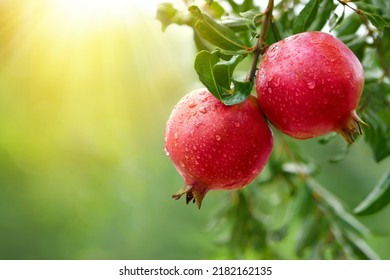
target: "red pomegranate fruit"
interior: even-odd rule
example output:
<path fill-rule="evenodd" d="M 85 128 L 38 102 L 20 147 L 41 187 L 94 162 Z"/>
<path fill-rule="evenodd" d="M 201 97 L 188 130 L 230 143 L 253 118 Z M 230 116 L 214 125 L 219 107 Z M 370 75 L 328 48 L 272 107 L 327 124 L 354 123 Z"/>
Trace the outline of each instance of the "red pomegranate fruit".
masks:
<path fill-rule="evenodd" d="M 270 46 L 264 54 L 261 60 L 256 80 L 256 89 L 260 106 L 269 121 L 278 129 L 286 134 L 299 139 L 303 139 L 315 137 L 335 131 L 341 134 L 348 143 L 353 143 L 355 133 L 361 133 L 360 123 L 364 124 L 357 115 L 355 110 L 358 105 L 361 96 L 364 83 L 364 74 L 362 66 L 358 59 L 350 49 L 342 42 L 330 34 L 319 32 L 304 32 L 286 38 Z"/>
<path fill-rule="evenodd" d="M 178 199 L 185 194 L 187 204 L 192 200 L 200 208 L 203 199 L 209 190 L 230 190 L 243 188 L 255 179 L 268 161 L 273 147 L 273 135 L 259 108 L 256 96 L 251 96 L 242 103 L 231 106 L 226 106 L 216 98 L 206 89 L 199 89 L 188 94 L 180 100 L 173 110 L 167 122 L 165 137 L 165 151 L 172 161 L 175 167 L 185 181 L 184 187 L 171 197 Z"/>

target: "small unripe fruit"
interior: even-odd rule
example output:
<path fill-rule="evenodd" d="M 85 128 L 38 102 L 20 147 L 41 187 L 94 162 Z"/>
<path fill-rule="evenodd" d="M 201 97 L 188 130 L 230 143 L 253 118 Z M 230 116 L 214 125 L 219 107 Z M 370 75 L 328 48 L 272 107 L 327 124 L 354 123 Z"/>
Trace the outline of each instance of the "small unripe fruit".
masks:
<path fill-rule="evenodd" d="M 172 196 L 177 199 L 186 193 L 187 203 L 194 200 L 200 209 L 203 198 L 209 190 L 230 190 L 242 188 L 253 181 L 263 168 L 270 156 L 273 146 L 273 135 L 261 112 L 256 98 L 252 95 L 242 103 L 231 106 L 226 106 L 212 95 L 207 89 L 199 89 L 188 94 L 180 100 L 173 110 L 167 123 L 165 135 L 165 150 L 185 182 L 184 188 Z"/>
<path fill-rule="evenodd" d="M 355 110 L 358 105 L 361 96 L 364 83 L 364 75 L 362 65 L 352 51 L 341 41 L 329 34 L 321 32 L 304 32 L 284 39 L 270 46 L 262 57 L 259 67 L 256 83 L 256 88 L 260 106 L 270 122 L 281 131 L 295 138 L 302 139 L 310 138 L 326 134 L 333 131 L 339 132 L 349 144 L 354 140 L 353 135 L 361 132 L 359 123 L 363 123 L 356 114 Z"/>

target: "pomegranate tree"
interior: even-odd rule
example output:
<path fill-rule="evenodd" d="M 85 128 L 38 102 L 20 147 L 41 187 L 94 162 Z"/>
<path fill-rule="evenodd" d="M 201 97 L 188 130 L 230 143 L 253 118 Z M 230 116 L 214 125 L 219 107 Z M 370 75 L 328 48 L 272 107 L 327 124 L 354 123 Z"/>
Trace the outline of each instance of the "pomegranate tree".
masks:
<path fill-rule="evenodd" d="M 185 182 L 184 187 L 172 197 L 178 199 L 185 194 L 187 203 L 194 200 L 200 209 L 203 198 L 209 190 L 226 190 L 239 189 L 244 187 L 255 179 L 263 168 L 270 156 L 273 145 L 273 138 L 272 133 L 261 112 L 256 98 L 252 95 L 242 103 L 231 106 L 226 106 L 216 98 L 206 89 L 199 89 L 188 94 L 180 100 L 173 110 L 168 120 L 165 135 L 165 149 L 177 170 L 183 177 Z"/>
<path fill-rule="evenodd" d="M 359 123 L 363 123 L 357 115 L 355 111 L 360 99 L 364 83 L 364 75 L 362 65 L 352 51 L 341 41 L 329 34 L 321 32 L 304 32 L 284 39 L 270 46 L 263 56 L 260 63 L 256 83 L 256 88 L 261 109 L 273 125 L 283 132 L 295 138 L 304 139 L 323 135 L 333 131 L 339 132 L 349 144 L 353 142 L 353 135 L 361 132 Z"/>

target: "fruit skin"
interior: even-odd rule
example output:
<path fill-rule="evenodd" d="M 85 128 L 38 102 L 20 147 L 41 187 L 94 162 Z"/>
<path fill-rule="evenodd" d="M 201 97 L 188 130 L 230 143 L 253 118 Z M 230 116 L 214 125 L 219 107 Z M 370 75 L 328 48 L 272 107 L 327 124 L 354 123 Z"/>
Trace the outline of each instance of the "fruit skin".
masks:
<path fill-rule="evenodd" d="M 188 94 L 180 100 L 173 110 L 167 122 L 165 137 L 165 150 L 177 170 L 182 176 L 185 182 L 183 189 L 172 196 L 177 199 L 186 194 L 187 202 L 194 200 L 199 208 L 204 197 L 209 190 L 226 190 L 239 189 L 244 187 L 255 179 L 268 161 L 273 147 L 273 135 L 259 108 L 256 96 L 251 96 L 242 103 L 231 106 L 226 106 L 212 95 L 207 89 L 199 89 Z"/>
<path fill-rule="evenodd" d="M 361 133 L 359 122 L 363 123 L 357 116 L 355 111 L 361 96 L 364 83 L 364 74 L 362 66 L 358 59 L 350 49 L 338 39 L 327 33 L 313 31 L 297 34 L 275 43 L 268 48 L 261 60 L 256 80 L 256 89 L 260 106 L 270 122 L 278 129 L 294 138 L 303 139 L 319 136 L 334 131 L 339 132 L 347 142 L 352 143 L 354 133 Z"/>

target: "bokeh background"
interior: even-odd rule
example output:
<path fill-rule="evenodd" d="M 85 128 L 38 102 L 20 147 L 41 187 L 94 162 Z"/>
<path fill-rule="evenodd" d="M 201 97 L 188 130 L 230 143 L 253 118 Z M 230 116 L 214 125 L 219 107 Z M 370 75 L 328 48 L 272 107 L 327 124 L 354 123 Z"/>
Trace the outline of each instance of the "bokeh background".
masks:
<path fill-rule="evenodd" d="M 0 259 L 214 259 L 227 258 L 227 248 L 219 245 L 209 227 L 221 201 L 226 201 L 227 192 L 210 192 L 200 210 L 191 205 L 186 206 L 183 200 L 175 201 L 169 196 L 182 186 L 182 180 L 164 153 L 164 137 L 165 123 L 173 106 L 187 92 L 200 86 L 193 68 L 195 50 L 190 28 L 171 26 L 163 33 L 160 24 L 155 18 L 156 1 L 91 0 L 0 0 Z M 296 142 L 321 166 L 320 181 L 351 208 L 355 207 L 365 196 L 390 164 L 389 158 L 376 165 L 367 144 L 361 139 L 352 147 L 344 160 L 336 164 L 330 164 L 327 158 L 346 147 L 340 138 L 325 147 L 314 140 Z M 383 235 L 373 235 L 369 242 L 382 258 L 390 259 L 390 208 L 360 221 Z M 287 240 L 281 246 L 288 258 L 295 258 L 287 253 L 294 245 L 294 240 Z"/>

